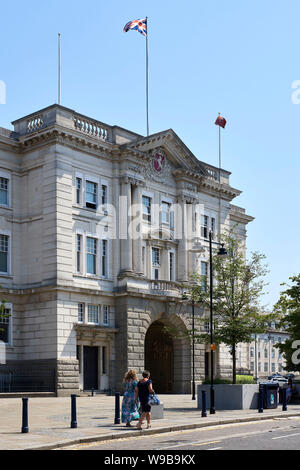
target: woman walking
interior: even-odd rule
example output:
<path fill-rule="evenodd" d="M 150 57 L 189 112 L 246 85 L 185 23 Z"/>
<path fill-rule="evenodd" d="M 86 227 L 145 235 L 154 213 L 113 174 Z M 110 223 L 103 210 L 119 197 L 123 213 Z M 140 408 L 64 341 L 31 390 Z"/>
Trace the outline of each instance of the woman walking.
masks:
<path fill-rule="evenodd" d="M 126 427 L 132 427 L 131 421 L 139 419 L 139 414 L 135 398 L 137 389 L 138 380 L 137 375 L 135 370 L 129 370 L 125 375 L 124 380 L 125 386 L 125 390 L 122 403 L 122 423 L 126 423 Z"/>
<path fill-rule="evenodd" d="M 152 382 L 150 379 L 150 372 L 145 370 L 142 374 L 143 378 L 138 382 L 136 392 L 136 403 L 139 398 L 140 402 L 142 411 L 137 428 L 141 430 L 144 419 L 146 418 L 147 424 L 147 429 L 151 427 L 150 420 L 151 422 L 151 405 L 149 404 L 150 394 L 154 393 L 152 386 Z"/>

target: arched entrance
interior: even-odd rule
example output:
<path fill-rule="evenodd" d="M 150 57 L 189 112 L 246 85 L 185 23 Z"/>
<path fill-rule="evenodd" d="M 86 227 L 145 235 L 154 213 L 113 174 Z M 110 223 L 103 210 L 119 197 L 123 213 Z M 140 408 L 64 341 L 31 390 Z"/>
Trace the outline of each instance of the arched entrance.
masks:
<path fill-rule="evenodd" d="M 172 337 L 165 331 L 163 322 L 155 321 L 149 328 L 146 334 L 145 341 L 145 369 L 150 371 L 154 390 L 158 393 L 173 393 L 174 369 L 174 347 Z"/>

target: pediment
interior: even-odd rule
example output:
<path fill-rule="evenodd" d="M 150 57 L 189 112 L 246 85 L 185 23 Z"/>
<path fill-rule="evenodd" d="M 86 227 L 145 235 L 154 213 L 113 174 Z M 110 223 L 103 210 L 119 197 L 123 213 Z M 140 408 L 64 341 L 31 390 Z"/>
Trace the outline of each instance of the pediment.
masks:
<path fill-rule="evenodd" d="M 154 165 L 155 165 L 155 159 L 157 159 L 159 171 L 155 171 L 155 166 L 154 168 L 154 177 L 159 177 L 159 173 L 169 173 L 175 170 L 183 170 L 195 173 L 201 176 L 207 176 L 207 171 L 203 163 L 199 161 L 172 129 L 158 133 L 146 137 L 140 138 L 133 142 L 124 145 L 123 148 L 141 151 L 154 159 Z M 159 161 L 159 156 L 160 155 L 164 158 Z M 164 168 L 160 168 L 161 162 Z"/>

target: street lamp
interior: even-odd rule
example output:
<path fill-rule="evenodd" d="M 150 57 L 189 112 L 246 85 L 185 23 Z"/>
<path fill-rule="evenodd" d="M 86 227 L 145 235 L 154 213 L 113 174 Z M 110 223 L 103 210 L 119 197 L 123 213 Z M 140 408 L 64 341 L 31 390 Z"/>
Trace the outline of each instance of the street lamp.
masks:
<path fill-rule="evenodd" d="M 217 255 L 221 257 L 227 256 L 227 253 L 224 247 L 224 244 L 218 242 L 214 242 L 212 239 L 213 232 L 210 229 L 209 234 L 209 249 L 210 271 L 210 338 L 211 346 L 210 344 L 211 354 L 211 374 L 210 397 L 210 414 L 215 414 L 215 403 L 214 384 L 213 380 L 214 376 L 214 358 L 213 354 L 216 348 L 214 343 L 213 328 L 213 274 L 212 251 L 212 244 L 222 245 L 221 246 L 218 251 Z"/>

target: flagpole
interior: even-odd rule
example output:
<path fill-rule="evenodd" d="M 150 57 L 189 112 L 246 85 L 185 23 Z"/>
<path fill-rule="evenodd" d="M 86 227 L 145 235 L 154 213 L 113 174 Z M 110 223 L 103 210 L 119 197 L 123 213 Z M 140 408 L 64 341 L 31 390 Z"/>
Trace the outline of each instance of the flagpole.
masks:
<path fill-rule="evenodd" d="M 217 126 L 219 127 L 219 182 L 221 185 L 221 126 Z M 220 242 L 221 232 L 221 199 L 219 196 L 219 222 L 218 226 L 219 236 L 219 240 Z M 220 112 L 219 115 L 220 117 Z"/>
<path fill-rule="evenodd" d="M 146 112 L 147 132 L 147 136 L 149 136 L 149 108 L 148 104 L 149 86 L 149 69 L 148 50 L 148 17 L 146 17 Z"/>
<path fill-rule="evenodd" d="M 60 106 L 61 102 L 61 44 L 60 46 L 61 39 L 61 35 L 62 34 L 58 33 L 58 103 Z"/>

